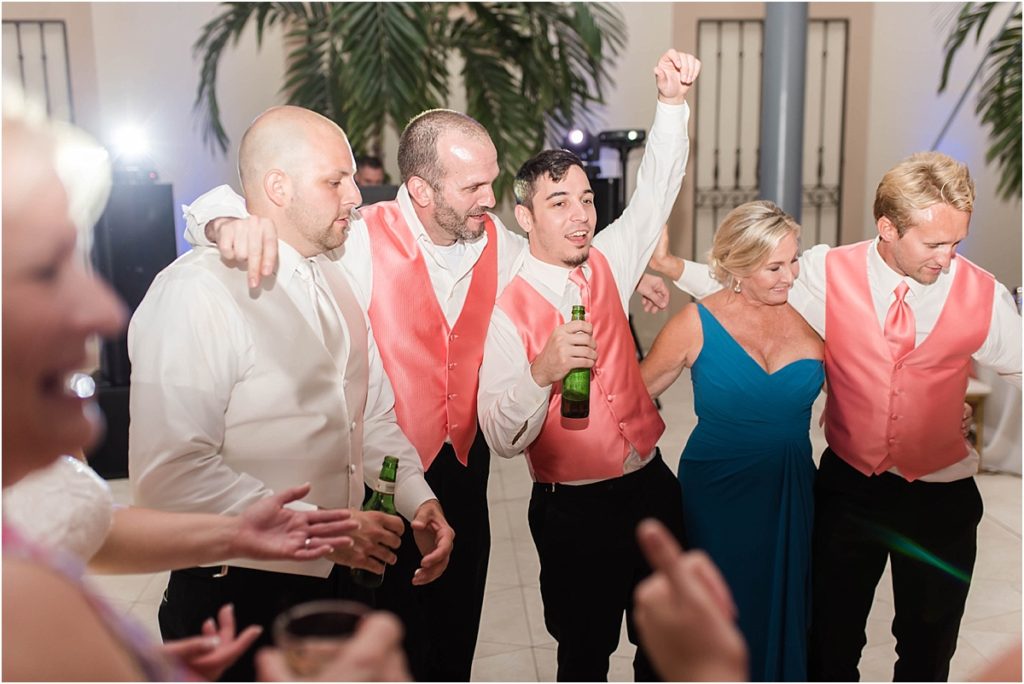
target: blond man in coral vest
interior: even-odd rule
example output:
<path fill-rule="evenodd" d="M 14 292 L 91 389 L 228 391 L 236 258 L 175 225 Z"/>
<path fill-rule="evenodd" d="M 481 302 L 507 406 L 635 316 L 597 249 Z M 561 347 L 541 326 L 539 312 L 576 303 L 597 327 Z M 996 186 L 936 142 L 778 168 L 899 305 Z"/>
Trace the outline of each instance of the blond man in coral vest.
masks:
<path fill-rule="evenodd" d="M 960 432 L 960 420 L 972 360 L 990 367 L 1019 388 L 1021 383 L 1021 320 L 1008 290 L 989 274 L 955 252 L 968 233 L 975 192 L 967 166 L 937 151 L 912 155 L 888 171 L 877 188 L 874 211 L 879 236 L 874 240 L 836 248 L 820 245 L 805 251 L 789 301 L 825 340 L 827 391 L 825 432 L 829 447 L 822 456 L 817 476 L 810 665 L 810 678 L 826 681 L 856 681 L 868 613 L 887 559 L 892 565 L 895 617 L 892 629 L 898 641 L 894 680 L 929 681 L 947 679 L 976 555 L 976 532 L 983 506 L 974 478 L 979 460 Z M 705 266 L 669 257 L 651 265 L 674 279 L 682 290 L 701 298 L 715 288 Z"/>
<path fill-rule="evenodd" d="M 649 571 L 635 543 L 634 529 L 642 517 L 658 517 L 682 537 L 681 489 L 655 448 L 665 427 L 641 379 L 627 319 L 628 299 L 650 256 L 680 188 L 688 152 L 686 95 L 701 66 L 694 56 L 668 50 L 655 67 L 658 96 L 657 114 L 637 176 L 636 189 L 623 215 L 595 237 L 594 193 L 580 159 L 565 150 L 548 150 L 527 161 L 516 176 L 516 219 L 529 235 L 529 253 L 517 275 L 498 299 L 489 330 L 480 374 L 479 421 L 492 449 L 505 458 L 524 452 L 534 482 L 528 518 L 541 564 L 540 579 L 546 626 L 558 643 L 558 680 L 563 681 L 605 681 L 611 654 L 617 648 L 624 611 L 631 615 L 632 588 Z M 589 419 L 565 422 L 560 418 L 561 380 L 571 368 L 593 368 Z M 633 663 L 638 682 L 657 678 L 641 649 Z M 584 303 L 588 320 L 566 323 L 572 306 Z M 630 639 L 636 644 L 630 618 Z"/>

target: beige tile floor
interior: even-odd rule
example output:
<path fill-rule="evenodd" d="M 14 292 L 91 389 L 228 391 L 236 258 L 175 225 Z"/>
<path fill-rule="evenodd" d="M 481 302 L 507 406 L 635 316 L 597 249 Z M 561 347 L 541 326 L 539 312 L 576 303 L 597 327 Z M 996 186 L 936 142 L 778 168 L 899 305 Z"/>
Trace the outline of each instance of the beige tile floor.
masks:
<path fill-rule="evenodd" d="M 494 459 L 489 487 L 493 543 L 483 617 L 473 673 L 473 681 L 552 681 L 555 675 L 555 643 L 544 629 L 538 585 L 538 562 L 527 525 L 527 509 L 531 482 L 523 460 Z M 963 680 L 1021 636 L 1021 479 L 1010 475 L 984 474 L 978 477 L 986 512 L 979 530 L 979 550 L 976 570 L 951 671 L 951 680 Z M 158 574 L 92 578 L 99 591 L 123 611 L 133 615 L 158 634 L 156 616 L 167 573 Z M 868 625 L 868 642 L 860 665 L 863 681 L 891 681 L 895 641 L 888 628 L 893 614 L 891 586 L 887 574 L 880 584 Z M 663 398 L 663 413 L 669 426 L 659 445 L 674 471 L 682 447 L 695 422 L 689 378 L 685 373 Z M 632 681 L 632 647 L 623 634 L 620 646 L 613 657 L 609 677 L 610 681 Z M 127 501 L 127 482 L 112 482 L 118 500 Z M 816 456 L 824 448 L 824 441 L 816 425 L 812 433 Z M 823 403 L 820 397 L 814 412 L 814 423 L 820 415 Z"/>

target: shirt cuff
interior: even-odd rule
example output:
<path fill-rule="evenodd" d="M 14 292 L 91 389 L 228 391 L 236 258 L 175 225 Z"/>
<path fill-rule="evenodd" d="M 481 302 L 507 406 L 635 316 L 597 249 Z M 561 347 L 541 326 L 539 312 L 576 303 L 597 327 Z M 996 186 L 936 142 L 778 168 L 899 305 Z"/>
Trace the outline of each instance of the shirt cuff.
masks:
<path fill-rule="evenodd" d="M 517 422 L 524 422 L 536 414 L 537 410 L 548 403 L 552 392 L 553 384 L 546 387 L 540 387 L 533 378 L 529 368 L 522 378 L 510 388 L 509 396 L 510 404 L 523 410 Z"/>
<path fill-rule="evenodd" d="M 710 275 L 710 269 L 704 264 L 686 260 L 682 276 L 672 283 L 678 289 L 699 299 L 707 295 L 709 291 L 713 291 L 721 287 Z"/>
<path fill-rule="evenodd" d="M 656 116 L 671 117 L 678 119 L 679 123 L 684 126 L 688 123 L 690 112 L 689 104 L 685 101 L 680 104 L 673 104 L 665 103 L 657 99 L 656 106 Z"/>
<path fill-rule="evenodd" d="M 401 515 L 409 521 L 413 520 L 418 509 L 424 502 L 437 498 L 423 477 L 400 481 L 396 486 L 395 501 L 396 508 Z"/>

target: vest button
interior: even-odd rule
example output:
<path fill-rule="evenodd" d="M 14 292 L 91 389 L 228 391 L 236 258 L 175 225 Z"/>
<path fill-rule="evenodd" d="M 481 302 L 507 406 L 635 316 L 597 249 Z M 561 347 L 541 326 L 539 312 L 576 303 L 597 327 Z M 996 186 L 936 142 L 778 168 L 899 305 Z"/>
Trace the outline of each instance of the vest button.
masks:
<path fill-rule="evenodd" d="M 593 369 L 594 375 L 600 375 L 602 371 L 602 369 L 598 367 L 595 366 Z"/>
<path fill-rule="evenodd" d="M 449 338 L 450 341 L 453 341 L 457 339 L 459 335 L 453 332 L 454 333 L 450 333 Z"/>
<path fill-rule="evenodd" d="M 614 399 L 615 395 L 613 394 L 608 394 L 607 396 L 607 400 L 608 402 L 612 402 Z"/>
<path fill-rule="evenodd" d="M 890 416 L 891 420 L 895 421 L 896 420 L 900 417 L 899 416 L 895 414 L 894 414 Z"/>
<path fill-rule="evenodd" d="M 457 424 L 451 424 L 450 427 L 453 430 L 458 428 L 460 426 Z"/>
<path fill-rule="evenodd" d="M 353 421 L 350 425 L 350 429 L 351 431 L 355 431 L 357 423 Z"/>
<path fill-rule="evenodd" d="M 357 469 L 355 464 L 349 464 L 348 469 L 350 474 L 355 474 Z"/>
<path fill-rule="evenodd" d="M 456 393 L 451 393 L 447 395 L 447 399 L 449 400 L 453 400 L 457 395 Z"/>
<path fill-rule="evenodd" d="M 618 426 L 620 430 L 624 430 L 626 427 L 626 423 L 624 422 L 620 422 L 618 425 Z"/>
<path fill-rule="evenodd" d="M 455 369 L 456 365 L 457 365 L 456 362 L 452 362 L 448 364 L 448 369 L 451 370 Z"/>
<path fill-rule="evenodd" d="M 894 438 L 890 438 L 887 442 L 891 445 L 895 445 L 897 440 Z"/>

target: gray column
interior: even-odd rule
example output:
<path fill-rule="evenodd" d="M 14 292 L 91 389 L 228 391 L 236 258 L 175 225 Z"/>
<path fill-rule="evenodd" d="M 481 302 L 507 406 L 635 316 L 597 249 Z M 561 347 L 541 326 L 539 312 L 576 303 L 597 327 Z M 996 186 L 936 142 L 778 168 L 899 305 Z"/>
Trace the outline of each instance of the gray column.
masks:
<path fill-rule="evenodd" d="M 759 173 L 760 179 L 760 197 L 774 201 L 797 220 L 801 219 L 802 195 L 802 168 L 807 19 L 807 3 L 791 2 L 767 2 L 764 32 Z"/>

